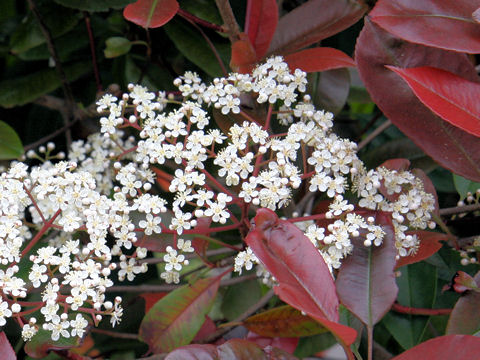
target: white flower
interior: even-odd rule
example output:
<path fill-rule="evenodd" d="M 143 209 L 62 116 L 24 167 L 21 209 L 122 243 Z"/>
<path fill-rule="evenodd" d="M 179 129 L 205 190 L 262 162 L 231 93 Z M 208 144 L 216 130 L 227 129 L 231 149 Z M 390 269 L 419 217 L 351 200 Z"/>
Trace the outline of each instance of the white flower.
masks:
<path fill-rule="evenodd" d="M 8 303 L 5 301 L 3 301 L 0 305 L 0 326 L 2 326 L 6 324 L 6 318 L 10 317 L 12 316 L 12 312 L 8 307 Z"/>

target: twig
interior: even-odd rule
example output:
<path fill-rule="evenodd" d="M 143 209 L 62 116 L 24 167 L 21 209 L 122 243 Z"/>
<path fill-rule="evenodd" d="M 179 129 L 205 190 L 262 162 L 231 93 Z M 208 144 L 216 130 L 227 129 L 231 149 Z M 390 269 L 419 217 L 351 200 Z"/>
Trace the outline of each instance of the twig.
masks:
<path fill-rule="evenodd" d="M 93 33 L 91 25 L 90 17 L 89 13 L 85 11 L 84 13 L 84 17 L 87 30 L 89 38 L 90 48 L 91 52 L 93 69 L 97 87 L 97 92 L 101 92 L 103 89 L 99 72 L 98 65 L 96 57 L 95 44 Z"/>
<path fill-rule="evenodd" d="M 76 122 L 80 120 L 80 118 L 75 118 L 73 121 L 69 122 L 61 128 L 46 136 L 34 142 L 29 144 L 24 147 L 24 151 L 26 152 L 31 149 L 33 149 L 63 133 L 64 132 L 68 131 Z"/>
<path fill-rule="evenodd" d="M 138 340 L 138 335 L 136 334 L 127 333 L 123 333 L 106 330 L 96 328 L 92 328 L 91 330 L 92 332 L 101 334 L 117 338 L 125 339 L 129 339 Z"/>
<path fill-rule="evenodd" d="M 470 205 L 459 206 L 455 207 L 445 208 L 439 210 L 439 214 L 442 216 L 454 215 L 455 214 L 470 212 L 478 210 L 480 210 L 480 204 L 472 204 Z"/>
<path fill-rule="evenodd" d="M 395 302 L 392 306 L 391 310 L 400 313 L 414 315 L 432 316 L 437 315 L 449 315 L 452 311 L 452 309 L 437 309 L 419 308 L 415 308 L 411 307 L 403 306 Z"/>
<path fill-rule="evenodd" d="M 233 12 L 228 0 L 215 0 L 216 4 L 221 16 L 228 33 L 229 38 L 232 43 L 238 40 L 240 32 L 240 28 L 236 20 Z"/>
<path fill-rule="evenodd" d="M 53 59 L 55 63 L 55 67 L 59 76 L 62 86 L 63 91 L 66 99 L 66 108 L 67 112 L 64 118 L 65 125 L 69 125 L 68 124 L 73 116 L 75 104 L 74 97 L 62 65 L 59 58 L 57 50 L 54 43 L 53 38 L 43 18 L 35 4 L 34 0 L 28 0 L 29 7 L 36 18 L 38 22 L 42 32 L 46 40 L 47 45 L 49 52 Z M 67 143 L 67 147 L 69 147 L 72 141 L 70 128 L 68 128 L 65 132 Z"/>
<path fill-rule="evenodd" d="M 390 122 L 392 121 L 388 120 L 383 123 L 358 144 L 358 150 L 362 149 L 364 147 L 390 126 L 393 124 Z"/>

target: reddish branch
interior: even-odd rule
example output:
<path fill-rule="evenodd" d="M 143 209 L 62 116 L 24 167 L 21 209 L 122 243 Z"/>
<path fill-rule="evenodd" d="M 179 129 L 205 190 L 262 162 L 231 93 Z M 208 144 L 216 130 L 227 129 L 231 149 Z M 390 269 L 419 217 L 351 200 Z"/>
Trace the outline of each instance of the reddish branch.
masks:
<path fill-rule="evenodd" d="M 396 312 L 405 314 L 416 315 L 430 316 L 441 315 L 449 315 L 452 311 L 452 309 L 438 309 L 418 308 L 414 308 L 401 305 L 397 303 L 394 303 L 391 309 Z"/>

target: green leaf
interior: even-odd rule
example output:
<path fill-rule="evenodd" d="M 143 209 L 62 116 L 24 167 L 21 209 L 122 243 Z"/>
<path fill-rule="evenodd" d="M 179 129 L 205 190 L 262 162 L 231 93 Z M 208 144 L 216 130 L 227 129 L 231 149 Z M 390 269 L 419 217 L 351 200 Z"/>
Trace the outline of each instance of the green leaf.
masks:
<path fill-rule="evenodd" d="M 127 54 L 130 50 L 132 46 L 132 42 L 124 37 L 111 37 L 106 40 L 106 47 L 104 50 L 104 54 L 106 58 L 112 58 Z"/>
<path fill-rule="evenodd" d="M 260 285 L 256 279 L 229 286 L 225 294 L 221 309 L 227 320 L 232 321 L 240 315 L 252 305 L 256 303 L 262 297 Z"/>
<path fill-rule="evenodd" d="M 139 339 L 143 341 L 149 345 L 150 349 L 154 353 L 168 352 L 180 346 L 187 345 L 192 341 L 204 322 L 206 314 L 210 311 L 216 296 L 222 274 L 218 277 L 203 279 L 199 280 L 192 285 L 186 285 L 173 291 L 155 304 L 145 316 L 140 326 L 139 333 Z"/>
<path fill-rule="evenodd" d="M 222 24 L 223 22 L 217 7 L 214 2 L 206 0 L 179 0 L 180 8 L 202 19 L 210 22 L 216 24 Z"/>
<path fill-rule="evenodd" d="M 465 199 L 467 197 L 467 193 L 470 192 L 473 194 L 478 189 L 480 189 L 480 183 L 476 182 L 474 182 L 463 177 L 455 174 L 453 174 L 453 180 L 455 187 L 455 188 L 460 196 L 461 199 Z"/>
<path fill-rule="evenodd" d="M 43 2 L 37 7 L 49 31 L 53 38 L 63 35 L 73 29 L 80 20 L 81 14 L 73 10 L 62 8 L 50 2 Z M 20 24 L 14 34 L 12 35 L 10 43 L 11 47 L 11 52 L 14 54 L 19 54 L 46 42 L 46 40 L 38 23 L 38 20 L 30 12 L 25 21 Z"/>
<path fill-rule="evenodd" d="M 177 48 L 185 57 L 204 71 L 209 75 L 213 77 L 222 75 L 222 71 L 214 54 L 203 37 L 193 27 L 186 24 L 185 22 L 174 19 L 164 26 L 166 32 Z M 224 42 L 220 43 L 216 42 L 214 45 L 224 64 L 229 64 L 230 48 L 229 44 Z"/>
<path fill-rule="evenodd" d="M 397 284 L 399 288 L 398 302 L 402 305 L 415 308 L 432 308 L 435 301 L 437 281 L 437 271 L 435 267 L 424 262 L 420 262 L 401 268 L 401 276 L 397 278 Z M 428 317 L 422 316 L 408 315 L 391 312 L 384 317 L 382 322 L 395 339 L 405 350 L 414 347 L 422 341 L 429 319 Z"/>
<path fill-rule="evenodd" d="M 79 24 L 75 29 L 55 39 L 55 43 L 60 61 L 64 62 L 68 60 L 70 54 L 80 49 L 86 49 L 89 44 L 88 34 L 86 33 L 84 24 Z M 20 59 L 28 61 L 43 60 L 49 59 L 51 55 L 45 42 L 44 44 L 39 45 L 17 55 Z"/>
<path fill-rule="evenodd" d="M 72 337 L 68 338 L 60 337 L 59 341 L 53 341 L 51 338 L 51 332 L 43 329 L 39 329 L 37 333 L 30 341 L 26 343 L 24 349 L 26 353 L 30 356 L 34 358 L 45 358 L 50 350 L 60 350 L 67 349 L 79 346 L 80 338 L 76 337 Z"/>
<path fill-rule="evenodd" d="M 55 69 L 45 69 L 24 76 L 6 80 L 0 82 L 0 106 L 7 108 L 26 104 L 33 101 L 39 97 L 56 89 L 61 86 L 61 82 Z M 79 62 L 63 67 L 68 81 L 73 81 L 89 71 L 91 66 L 88 62 Z"/>
<path fill-rule="evenodd" d="M 20 157 L 24 152 L 23 146 L 20 139 L 14 129 L 4 122 L 0 120 L 0 160 L 16 159 Z"/>
<path fill-rule="evenodd" d="M 295 350 L 294 355 L 301 358 L 312 356 L 317 353 L 326 350 L 338 342 L 330 332 L 322 334 L 306 337 L 299 338 L 299 342 Z"/>
<path fill-rule="evenodd" d="M 67 7 L 79 10 L 93 12 L 98 12 L 107 11 L 110 9 L 120 9 L 131 3 L 135 2 L 137 0 L 53 0 L 58 4 Z"/>

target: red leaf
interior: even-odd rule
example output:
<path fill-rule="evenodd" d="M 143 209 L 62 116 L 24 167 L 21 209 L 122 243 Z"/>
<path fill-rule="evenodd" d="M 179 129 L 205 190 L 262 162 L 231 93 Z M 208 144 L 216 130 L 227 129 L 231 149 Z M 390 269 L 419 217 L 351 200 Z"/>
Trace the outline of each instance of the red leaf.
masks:
<path fill-rule="evenodd" d="M 193 342 L 200 342 L 208 336 L 215 332 L 217 328 L 214 322 L 209 316 L 205 316 L 205 321 L 193 340 Z"/>
<path fill-rule="evenodd" d="M 316 248 L 297 226 L 287 221 L 279 219 L 275 213 L 268 209 L 259 209 L 255 218 L 255 225 L 246 237 L 246 241 L 256 255 L 272 275 L 276 278 L 279 283 L 275 288 L 275 292 L 283 301 L 304 312 L 318 321 L 336 335 L 345 345 L 350 345 L 356 339 L 356 331 L 338 323 L 338 300 L 333 279 L 322 257 Z"/>
<path fill-rule="evenodd" d="M 148 312 L 155 304 L 158 301 L 164 297 L 169 293 L 167 292 L 162 292 L 158 293 L 145 293 L 138 295 L 143 298 L 145 302 L 145 313 L 149 313 Z"/>
<path fill-rule="evenodd" d="M 154 28 L 159 27 L 165 24 L 173 18 L 179 9 L 179 3 L 175 0 L 138 0 L 135 3 L 127 5 L 124 10 L 123 15 L 126 19 L 136 24 L 145 28 Z"/>
<path fill-rule="evenodd" d="M 256 53 L 256 60 L 259 61 L 265 56 L 276 29 L 278 21 L 278 8 L 276 0 L 249 0 L 247 6 L 247 11 L 245 21 L 245 32 L 253 45 Z"/>
<path fill-rule="evenodd" d="M 202 256 L 204 255 L 209 243 L 208 241 L 199 237 L 194 237 L 192 241 L 192 246 L 197 254 L 201 255 Z M 208 229 L 209 228 L 212 221 L 212 217 L 200 217 L 202 218 L 197 218 L 197 224 L 194 229 L 208 236 L 210 234 L 202 232 L 204 229 Z"/>
<path fill-rule="evenodd" d="M 474 278 L 470 276 L 470 275 L 462 271 L 457 271 L 457 272 L 454 277 L 453 284 L 453 288 L 456 292 L 461 293 L 463 293 L 470 290 L 478 290 L 478 286 Z"/>
<path fill-rule="evenodd" d="M 271 337 L 299 337 L 315 335 L 328 331 L 318 323 L 291 306 L 287 305 L 285 306 L 277 307 L 255 315 L 248 318 L 242 323 L 246 328 L 260 336 Z"/>
<path fill-rule="evenodd" d="M 379 166 L 384 167 L 390 170 L 395 170 L 399 172 L 405 171 L 409 169 L 410 167 L 410 161 L 407 159 L 400 158 L 396 159 L 390 159 L 386 161 Z"/>
<path fill-rule="evenodd" d="M 299 341 L 299 338 L 291 337 L 280 338 L 278 337 L 266 337 L 262 336 L 250 331 L 247 335 L 246 339 L 255 343 L 264 349 L 268 346 L 277 348 L 285 351 L 291 354 L 295 351 Z"/>
<path fill-rule="evenodd" d="M 396 267 L 397 268 L 410 264 L 416 263 L 428 258 L 434 254 L 442 247 L 442 243 L 439 241 L 448 241 L 448 237 L 447 235 L 435 232 L 420 230 L 414 231 L 409 231 L 405 234 L 410 235 L 416 235 L 420 240 L 420 244 L 419 248 L 415 254 L 410 256 L 401 257 L 397 260 Z"/>
<path fill-rule="evenodd" d="M 293 71 L 298 68 L 306 72 L 317 72 L 346 67 L 355 67 L 355 62 L 350 57 L 341 51 L 333 48 L 323 47 L 317 47 L 296 52 L 285 56 L 285 59 L 291 71 Z"/>
<path fill-rule="evenodd" d="M 16 360 L 17 358 L 15 352 L 12 347 L 8 339 L 3 331 L 1 332 L 0 333 L 0 353 L 2 354 L 1 358 L 4 360 Z"/>
<path fill-rule="evenodd" d="M 280 19 L 276 30 L 268 51 L 269 54 L 287 54 L 306 47 L 321 40 L 329 37 L 349 27 L 357 22 L 368 8 L 356 1 L 344 0 L 309 0 L 284 16 Z"/>
<path fill-rule="evenodd" d="M 252 70 L 254 65 L 256 61 L 256 57 L 255 50 L 252 45 L 249 39 L 245 33 L 239 34 L 239 39 L 232 43 L 232 49 L 230 66 L 234 71 L 242 73 L 248 73 Z"/>
<path fill-rule="evenodd" d="M 446 334 L 468 334 L 466 335 L 474 334 L 480 327 L 480 310 L 480 293 L 472 291 L 465 294 L 459 298 L 453 309 L 448 322 L 446 330 Z M 480 271 L 474 277 L 476 283 L 480 283 Z"/>
<path fill-rule="evenodd" d="M 217 348 L 219 359 L 223 360 L 232 359 L 266 359 L 265 355 L 262 349 L 258 345 L 253 342 L 241 339 L 233 339 L 221 345 Z"/>
<path fill-rule="evenodd" d="M 363 245 L 364 238 L 353 239 L 353 253 L 346 258 L 339 271 L 336 282 L 337 292 L 342 303 L 365 324 L 371 328 L 388 312 L 395 300 L 398 292 L 394 274 L 395 260 L 397 252 L 395 246 L 395 234 L 390 214 L 382 212 L 376 212 L 371 214 L 376 217 L 376 222 L 386 232 L 382 245 L 378 247 L 374 246 L 367 247 Z"/>
<path fill-rule="evenodd" d="M 480 5 L 480 0 L 461 0 L 449 1 L 427 0 L 418 1 L 414 0 L 379 0 L 370 14 L 371 19 L 387 31 L 401 38 L 411 42 L 444 49 L 470 53 L 480 53 L 480 28 L 471 16 Z M 439 34 L 448 34 L 448 36 L 439 36 Z"/>
<path fill-rule="evenodd" d="M 391 121 L 424 151 L 441 165 L 460 175 L 475 181 L 480 181 L 480 142 L 477 137 L 473 136 L 458 128 L 453 126 L 434 114 L 418 100 L 406 83 L 399 82 L 396 74 L 386 69 L 384 65 L 395 65 L 401 67 L 433 66 L 447 70 L 465 78 L 474 81 L 477 77 L 474 67 L 465 55 L 461 54 L 404 42 L 395 38 L 371 22 L 366 18 L 364 27 L 357 41 L 355 56 L 359 73 L 373 100 Z"/>
<path fill-rule="evenodd" d="M 139 333 L 139 338 L 149 345 L 151 351 L 155 353 L 168 352 L 180 346 L 190 343 L 200 329 L 205 320 L 205 315 L 209 312 L 216 295 L 222 275 L 216 277 L 199 280 L 192 285 L 186 285 L 173 291 L 157 302 L 145 316 L 140 326 Z"/>
<path fill-rule="evenodd" d="M 386 67 L 395 72 L 405 80 L 414 93 L 422 102 L 425 105 L 436 114 L 449 123 L 462 129 L 473 135 L 480 137 L 480 104 L 478 100 L 480 97 L 480 84 L 468 81 L 447 71 L 430 67 L 422 67 L 403 69 L 391 66 Z"/>
<path fill-rule="evenodd" d="M 441 360 L 464 359 L 477 359 L 480 352 L 480 338 L 474 336 L 464 335 L 447 335 L 431 339 L 416 346 L 393 358 L 392 360 L 407 360 L 430 359 Z"/>

